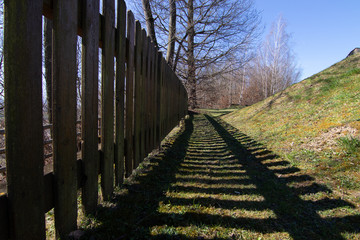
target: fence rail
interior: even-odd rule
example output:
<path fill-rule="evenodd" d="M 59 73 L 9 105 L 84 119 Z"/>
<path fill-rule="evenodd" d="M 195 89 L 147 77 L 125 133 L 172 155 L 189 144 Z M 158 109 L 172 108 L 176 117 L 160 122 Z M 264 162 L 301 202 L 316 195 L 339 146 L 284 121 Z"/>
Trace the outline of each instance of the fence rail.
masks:
<path fill-rule="evenodd" d="M 77 199 L 78 189 L 82 190 L 82 204 L 86 214 L 94 212 L 98 203 L 98 185 L 100 173 L 102 198 L 106 200 L 111 198 L 115 184 L 121 185 L 124 178 L 128 177 L 150 151 L 158 146 L 162 140 L 185 115 L 187 111 L 187 94 L 185 88 L 166 62 L 134 17 L 131 11 L 126 11 L 126 6 L 123 0 L 117 0 L 117 16 L 115 16 L 115 5 L 113 0 L 103 0 L 103 14 L 99 13 L 99 1 L 95 0 L 68 1 L 36 0 L 28 1 L 13 0 L 5 2 L 4 46 L 5 52 L 5 125 L 7 194 L 0 195 L 0 239 L 45 239 L 45 213 L 54 207 L 56 238 L 65 239 L 68 233 L 77 228 Z M 53 150 L 53 172 L 43 175 L 44 161 L 44 146 L 42 117 L 42 16 L 53 20 L 52 80 L 53 110 L 52 140 Z M 82 37 L 81 155 L 81 159 L 77 158 L 76 139 L 76 73 L 76 43 L 78 35 Z M 102 48 L 101 85 L 101 97 L 100 150 L 98 136 L 99 48 Z"/>
<path fill-rule="evenodd" d="M 43 126 L 43 130 L 50 130 L 52 128 L 52 124 L 47 124 Z M 52 139 L 47 139 L 49 140 L 44 140 L 44 146 L 47 145 L 52 144 Z M 7 153 L 5 148 L 1 148 L 0 151 L 0 155 Z M 52 153 L 51 153 L 44 155 L 44 159 L 48 158 L 52 156 Z M 5 133 L 5 129 L 0 129 L 0 135 L 4 135 Z M 81 132 L 77 132 L 77 136 L 81 137 Z M 0 174 L 2 171 L 2 169 L 5 169 L 4 171 L 6 171 L 6 168 L 5 166 L 4 168 L 0 168 Z M 77 121 L 76 123 L 77 125 L 81 124 L 81 121 Z"/>

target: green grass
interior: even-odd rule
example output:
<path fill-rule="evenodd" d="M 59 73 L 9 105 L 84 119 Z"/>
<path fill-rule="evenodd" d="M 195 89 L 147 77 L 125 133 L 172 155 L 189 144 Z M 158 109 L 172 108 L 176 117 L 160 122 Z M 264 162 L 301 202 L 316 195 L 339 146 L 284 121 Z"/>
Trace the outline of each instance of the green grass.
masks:
<path fill-rule="evenodd" d="M 351 155 L 355 154 L 356 156 L 360 151 L 360 139 L 359 139 L 352 137 L 340 137 L 338 140 L 338 141 L 341 146 L 345 151 L 343 152 L 346 154 Z"/>
<path fill-rule="evenodd" d="M 310 77 L 263 101 L 253 105 L 222 116 L 222 119 L 257 141 L 262 143 L 282 157 L 298 167 L 308 174 L 315 177 L 320 181 L 339 192 L 340 196 L 360 206 L 360 150 L 358 146 L 360 139 L 360 55 L 354 55 L 343 60 L 323 71 Z"/>
<path fill-rule="evenodd" d="M 86 239 L 250 239 L 360 239 L 360 211 L 355 205 L 340 198 L 326 186 L 318 182 L 312 177 L 303 172 L 289 161 L 283 159 L 258 142 L 218 118 L 197 114 L 187 119 L 184 126 L 165 141 L 161 151 L 147 159 L 132 177 L 128 179 L 122 188 L 117 189 L 114 198 L 109 202 L 103 202 L 94 216 L 82 217 L 80 227 L 87 232 Z"/>
<path fill-rule="evenodd" d="M 102 202 L 95 215 L 80 218 L 79 226 L 87 233 L 85 239 L 252 239 L 360 239 L 360 158 L 359 153 L 360 107 L 360 56 L 352 56 L 264 101 L 243 109 L 203 109 L 199 111 L 210 115 L 196 114 L 187 119 L 184 125 L 165 140 L 161 151 L 146 160 L 115 194 L 111 202 Z"/>
<path fill-rule="evenodd" d="M 215 117 L 217 117 L 225 115 L 235 111 L 239 109 L 239 107 L 229 107 L 231 108 L 221 109 L 198 109 L 195 111 L 197 111 L 201 113 L 206 113 L 210 114 Z"/>

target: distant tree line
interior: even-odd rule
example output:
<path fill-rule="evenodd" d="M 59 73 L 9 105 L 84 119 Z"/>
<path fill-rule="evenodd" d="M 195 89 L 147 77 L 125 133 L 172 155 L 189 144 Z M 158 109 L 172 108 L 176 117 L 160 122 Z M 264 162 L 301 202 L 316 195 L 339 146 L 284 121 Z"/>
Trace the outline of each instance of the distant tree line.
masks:
<path fill-rule="evenodd" d="M 255 40 L 259 35 L 260 14 L 254 7 L 253 1 L 249 0 L 170 0 L 166 1 L 160 0 L 141 0 L 127 0 L 134 5 L 143 7 L 138 9 L 138 15 L 144 16 L 144 23 L 153 42 L 157 45 L 159 49 L 165 52 L 168 63 L 177 73 L 183 80 L 188 90 L 189 96 L 189 108 L 196 108 L 202 105 L 202 93 L 204 89 L 210 90 L 212 85 L 211 82 L 223 75 L 230 74 L 244 66 L 250 59 L 250 55 L 244 54 L 251 49 Z"/>
<path fill-rule="evenodd" d="M 141 0 L 127 0 L 135 6 L 142 6 L 137 10 L 139 17 L 144 16 L 144 23 L 153 42 L 166 53 L 168 62 L 183 80 L 189 92 L 189 108 L 204 107 L 226 107 L 232 104 L 250 105 L 282 90 L 299 80 L 300 73 L 296 66 L 295 57 L 290 45 L 290 36 L 286 31 L 286 22 L 281 16 L 273 24 L 268 36 L 260 45 L 256 44 L 260 35 L 260 14 L 254 7 L 253 1 L 249 0 L 236 1 L 232 0 Z"/>
<path fill-rule="evenodd" d="M 227 107 L 233 104 L 250 105 L 282 90 L 299 80 L 300 73 L 296 65 L 296 60 L 290 44 L 291 37 L 286 30 L 286 22 L 281 16 L 273 24 L 271 29 L 266 38 L 261 44 L 257 44 L 261 35 L 261 24 L 260 13 L 255 9 L 253 0 L 125 0 L 132 7 L 138 6 L 135 11 L 139 18 L 143 18 L 143 27 L 146 27 L 150 37 L 159 50 L 164 52 L 168 64 L 173 68 L 183 81 L 189 93 L 189 108 L 206 107 Z M 44 108 L 44 119 L 51 123 L 51 41 L 52 28 L 51 21 L 44 19 Z M 4 107 L 3 64 L 4 57 L 2 44 L 3 38 L 3 7 L 4 1 L 0 0 L 0 113 Z M 78 96 L 81 97 L 81 64 L 78 63 L 79 74 L 77 78 Z M 81 55 L 80 38 L 79 40 L 78 54 Z"/>

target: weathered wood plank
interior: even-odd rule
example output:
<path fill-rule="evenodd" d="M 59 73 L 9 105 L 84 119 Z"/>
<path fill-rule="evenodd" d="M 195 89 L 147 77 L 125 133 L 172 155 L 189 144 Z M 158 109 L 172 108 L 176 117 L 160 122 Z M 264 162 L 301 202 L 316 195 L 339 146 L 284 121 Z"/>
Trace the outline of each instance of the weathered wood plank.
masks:
<path fill-rule="evenodd" d="M 159 146 L 160 146 L 161 141 L 160 132 L 161 112 L 161 88 L 162 70 L 162 54 L 161 52 L 157 52 L 157 68 L 158 68 L 157 72 L 158 72 L 157 76 L 158 76 L 156 81 L 157 95 L 157 99 L 156 124 L 156 145 Z"/>
<path fill-rule="evenodd" d="M 51 210 L 55 205 L 54 201 L 55 189 L 55 178 L 53 172 L 49 172 L 43 176 L 44 187 L 42 195 L 44 196 L 44 207 L 43 211 L 45 213 Z M 8 202 L 8 198 L 7 194 L 0 194 L 0 239 L 7 239 L 8 235 L 8 225 L 9 221 L 8 216 L 9 216 L 8 209 L 9 209 Z M 77 168 L 77 183 L 78 181 L 77 189 L 81 189 L 86 181 L 86 178 L 84 170 L 82 167 L 83 163 L 82 159 L 78 159 L 76 162 Z M 96 173 L 100 175 L 100 172 Z"/>
<path fill-rule="evenodd" d="M 147 144 L 147 148 L 148 148 L 147 152 L 150 153 L 152 149 L 151 146 L 151 131 L 152 133 L 151 124 L 151 119 L 152 115 L 151 111 L 152 103 L 152 72 L 153 74 L 152 61 L 153 43 L 152 43 L 149 38 L 149 43 L 148 62 L 148 68 L 149 66 L 148 73 L 149 73 L 148 80 L 148 88 L 147 92 L 148 98 L 148 104 L 147 108 L 148 114 L 148 127 Z"/>
<path fill-rule="evenodd" d="M 176 90 L 175 79 L 175 75 L 171 70 L 171 85 L 170 89 L 171 95 L 172 96 L 170 100 L 171 107 L 169 108 L 170 110 L 171 117 L 170 121 L 171 127 L 170 125 L 169 132 L 176 124 L 176 100 Z"/>
<path fill-rule="evenodd" d="M 106 88 L 107 84 L 101 84 L 107 90 L 101 89 L 104 96 L 114 102 L 113 95 L 108 98 L 110 88 L 110 93 L 114 91 L 113 82 L 114 78 L 113 65 L 113 54 L 118 58 L 117 65 L 116 88 L 116 157 L 113 150 L 107 151 L 105 146 L 108 142 L 109 149 L 114 148 L 114 130 L 113 113 L 114 105 L 106 104 L 109 110 L 102 111 L 112 113 L 102 117 L 102 150 L 104 154 L 102 180 L 107 179 L 106 174 L 113 178 L 113 168 L 112 162 L 115 158 L 117 184 L 122 182 L 124 167 L 123 157 L 124 151 L 124 86 L 126 41 L 125 34 L 125 5 L 123 1 L 118 2 L 123 11 L 119 10 L 119 18 L 124 18 L 117 23 L 124 23 L 115 30 L 114 26 L 114 7 L 106 14 L 108 1 L 113 5 L 113 0 L 107 0 L 104 4 L 104 16 L 98 15 L 97 9 L 85 10 L 94 4 L 98 6 L 98 2 L 88 0 L 76 1 L 70 3 L 61 1 L 43 0 L 47 8 L 43 11 L 51 12 L 51 18 L 54 18 L 54 101 L 53 105 L 54 111 L 54 150 L 55 172 L 45 176 L 36 187 L 55 194 L 47 194 L 42 203 L 37 198 L 35 206 L 42 207 L 43 213 L 55 206 L 57 237 L 64 237 L 70 231 L 76 228 L 76 199 L 77 195 L 76 188 L 83 186 L 83 202 L 86 212 L 92 212 L 97 203 L 97 174 L 100 158 L 96 147 L 90 150 L 91 141 L 96 139 L 97 144 L 96 124 L 93 118 L 97 118 L 97 64 L 97 46 L 104 47 L 103 69 L 107 69 L 102 74 L 103 78 L 112 79 L 112 87 Z M 128 25 L 128 56 L 127 87 L 132 88 L 127 93 L 126 106 L 126 127 L 128 144 L 126 146 L 130 161 L 130 166 L 127 162 L 127 176 L 131 174 L 133 169 L 145 155 L 143 148 L 146 139 L 148 153 L 160 139 L 160 122 L 164 123 L 163 134 L 167 133 L 173 126 L 180 113 L 175 110 L 180 109 L 178 86 L 174 82 L 179 80 L 167 69 L 167 74 L 162 74 L 163 65 L 154 46 L 144 47 L 152 44 L 146 41 L 136 45 L 145 49 L 136 53 L 136 71 L 142 70 L 135 75 L 135 86 L 144 86 L 139 89 L 135 88 L 135 103 L 134 99 L 134 21 L 133 16 Z M 82 135 L 83 141 L 82 151 L 83 165 L 76 161 L 76 128 L 75 124 L 76 116 L 75 64 L 76 54 L 76 33 L 83 35 L 83 72 Z M 37 87 L 37 92 L 31 92 L 31 97 L 27 96 L 27 101 L 36 95 L 41 106 L 41 63 L 40 66 L 40 78 L 35 79 L 32 73 L 31 80 L 26 83 L 26 88 Z M 109 184 L 102 182 L 102 186 L 111 186 L 111 191 L 103 188 L 103 192 L 111 192 L 104 199 L 108 198 L 112 192 L 112 179 Z M 34 132 L 43 131 L 36 126 L 25 135 L 34 136 Z M 32 119 L 40 116 L 31 107 Z M 109 31 L 113 33 L 109 45 L 106 38 Z M 34 66 L 34 60 L 26 58 L 28 66 Z M 146 32 L 140 32 L 137 27 L 137 35 L 142 35 L 145 40 Z M 165 100 L 162 119 L 161 108 L 157 105 L 162 104 Z M 33 221 L 42 225 L 45 216 L 41 213 L 42 221 Z M 161 89 L 161 78 L 169 82 L 163 83 L 164 89 Z M 147 136 L 143 138 L 145 119 Z M 31 12 L 34 19 L 34 12 L 41 10 L 40 6 Z M 138 156 L 133 161 L 134 147 Z M 108 30 L 109 15 L 113 16 Z M 43 194 L 42 191 L 35 191 L 36 196 Z M 99 19 L 94 24 L 86 21 Z M 76 2 L 83 2 L 82 6 L 77 7 Z M 42 157 L 36 157 L 41 163 L 42 174 Z M 0 205 L 4 204 L 2 199 L 9 199 L 1 197 Z M 28 145 L 29 141 L 19 138 Z M 28 37 L 34 37 L 32 30 Z M 17 65 L 19 55 L 23 56 L 21 51 L 17 56 Z M 0 219 L 4 219 L 3 215 L 0 211 Z M 145 85 L 148 92 L 145 97 Z M 25 226 L 29 226 L 27 217 Z M 33 1 L 30 5 L 35 4 L 40 4 Z M 0 233 L 6 235 L 6 230 Z M 28 112 L 22 111 L 23 116 Z M 108 64 L 112 60 L 112 67 Z M 13 112 L 13 108 L 6 111 Z M 111 141 L 107 138 L 112 135 Z M 27 153 L 26 160 L 30 159 Z M 32 163 L 34 168 L 39 167 Z M 107 156 L 112 161 L 107 161 Z M 115 51 L 115 39 L 117 46 Z M 31 228 L 32 234 L 35 228 Z M 110 78 L 108 73 L 113 74 Z M 6 146 L 11 148 L 10 143 Z M 110 170 L 105 174 L 106 169 Z"/>
<path fill-rule="evenodd" d="M 166 126 L 165 122 L 166 106 L 166 100 L 167 102 L 166 95 L 166 84 L 165 86 L 167 75 L 167 71 L 166 66 L 164 58 L 162 61 L 163 75 L 161 87 L 162 87 L 162 94 L 161 111 L 161 138 L 162 140 L 165 136 Z"/>
<path fill-rule="evenodd" d="M 153 54 L 153 62 L 154 68 L 153 66 L 154 71 L 153 88 L 153 110 L 152 115 L 153 113 L 152 123 L 153 133 L 152 138 L 153 148 L 155 148 L 157 147 L 156 140 L 156 130 L 157 112 L 157 86 L 158 70 L 157 63 L 158 63 L 157 59 L 158 53 L 157 49 L 155 47 Z"/>
<path fill-rule="evenodd" d="M 143 160 L 146 156 L 145 146 L 146 126 L 146 120 L 147 122 L 146 113 L 146 98 L 147 94 L 146 90 L 147 72 L 147 59 L 148 47 L 148 43 L 146 35 L 146 32 L 143 28 L 142 33 L 142 45 L 143 43 L 142 50 L 142 73 L 141 80 L 142 84 L 141 93 L 142 98 L 141 107 L 141 120 L 142 118 L 141 127 L 141 157 Z"/>
<path fill-rule="evenodd" d="M 82 37 L 83 37 L 84 33 L 83 26 L 83 22 L 85 11 L 85 5 L 81 4 L 82 2 L 83 4 L 83 0 L 77 0 L 78 4 L 78 11 L 77 18 L 78 16 L 77 27 L 77 34 Z M 55 0 L 43 0 L 43 4 L 42 13 L 46 18 L 53 20 L 54 16 L 54 4 Z M 99 24 L 100 29 L 98 37 L 99 37 L 99 47 L 102 48 L 103 44 L 102 36 L 101 35 L 101 29 L 104 29 L 104 16 L 98 13 L 97 18 L 99 18 L 100 26 Z"/>
<path fill-rule="evenodd" d="M 168 117 L 168 105 L 169 101 L 168 96 L 169 91 L 167 90 L 169 89 L 168 86 L 169 80 L 170 74 L 169 76 L 168 66 L 166 62 L 164 63 L 165 67 L 166 77 L 164 79 L 164 89 L 165 99 L 164 106 L 165 110 L 164 121 L 163 119 L 165 128 L 164 131 L 164 138 L 167 134 L 168 126 L 168 121 L 165 120 L 169 119 Z"/>
<path fill-rule="evenodd" d="M 153 124 L 153 112 L 154 108 L 153 103 L 154 103 L 154 99 L 153 95 L 154 91 L 153 86 L 154 88 L 154 54 L 155 48 L 153 42 L 151 42 L 150 57 L 150 70 L 149 89 L 149 133 L 149 152 L 151 152 L 153 148 L 153 131 L 154 133 Z"/>
<path fill-rule="evenodd" d="M 99 1 L 85 0 L 84 3 L 84 8 L 85 12 L 83 21 L 82 56 L 82 81 L 81 128 L 82 145 L 81 148 L 82 154 L 82 158 L 84 165 L 84 173 L 87 179 L 83 188 L 82 189 L 82 204 L 86 214 L 94 213 L 98 202 L 98 170 L 99 166 L 98 141 L 98 70 L 99 52 L 98 48 L 99 42 L 99 19 L 97 18 L 99 11 Z"/>
<path fill-rule="evenodd" d="M 65 238 L 66 235 L 77 228 L 77 170 L 76 161 L 77 157 L 76 138 L 76 76 L 77 72 L 76 61 L 77 25 L 77 1 L 54 1 L 54 17 L 53 24 L 54 28 L 53 37 L 53 117 L 53 153 L 55 184 L 55 220 L 56 234 L 57 238 Z"/>
<path fill-rule="evenodd" d="M 43 192 L 45 204 L 44 213 L 45 213 L 51 210 L 55 205 L 55 177 L 53 172 L 50 172 L 44 175 L 44 187 Z M 76 186 L 78 190 L 84 187 L 85 184 L 87 180 L 85 174 L 84 168 L 83 167 L 84 163 L 82 159 L 78 159 L 76 162 L 77 170 L 76 179 L 77 177 L 77 186 Z M 98 171 L 97 175 L 100 174 Z"/>
<path fill-rule="evenodd" d="M 115 21 L 115 7 L 114 0 L 103 0 L 103 13 L 105 20 L 105 26 L 102 33 L 103 37 L 102 64 L 102 78 L 101 113 L 101 147 L 103 154 L 101 182 L 102 192 L 102 196 L 105 201 L 110 199 L 113 193 L 114 173 L 113 162 L 114 164 L 114 63 L 115 41 L 115 33 L 114 29 Z"/>
<path fill-rule="evenodd" d="M 115 129 L 115 183 L 117 187 L 123 183 L 124 173 L 124 108 L 124 94 L 125 72 L 126 43 L 126 6 L 124 0 L 119 0 L 118 3 L 117 24 L 116 59 L 116 81 L 115 114 L 116 118 Z"/>
<path fill-rule="evenodd" d="M 152 103 L 153 107 L 152 112 L 152 138 L 151 140 L 152 144 L 152 148 L 155 149 L 157 147 L 156 142 L 156 121 L 157 103 L 157 91 L 156 84 L 158 75 L 157 62 L 157 48 L 154 48 L 153 55 L 153 72 L 152 91 L 152 98 L 153 96 Z"/>
<path fill-rule="evenodd" d="M 160 77 L 159 82 L 160 94 L 160 98 L 159 113 L 159 136 L 160 144 L 163 137 L 163 123 L 164 105 L 163 107 L 164 97 L 163 80 L 165 76 L 163 59 L 162 56 L 159 60 L 160 64 Z"/>
<path fill-rule="evenodd" d="M 134 169 L 138 166 L 141 161 L 141 139 L 140 141 L 141 133 L 141 97 L 141 87 L 142 89 L 141 80 L 141 60 L 142 45 L 141 26 L 139 21 L 136 21 L 135 38 L 135 80 L 134 103 Z"/>
<path fill-rule="evenodd" d="M 127 60 L 126 83 L 126 139 L 127 141 L 126 146 L 125 171 L 125 176 L 128 177 L 131 175 L 133 168 L 133 124 L 134 116 L 133 109 L 134 109 L 133 105 L 134 101 L 133 100 L 134 94 L 133 90 L 134 82 L 134 39 L 134 32 L 135 22 L 133 13 L 129 10 L 127 13 L 127 36 L 128 40 L 127 53 Z"/>
<path fill-rule="evenodd" d="M 43 142 L 42 119 L 42 10 L 42 1 L 38 0 L 31 1 L 14 0 L 5 2 L 5 21 L 4 42 L 5 64 L 5 93 L 6 155 L 8 191 L 10 222 L 10 234 L 13 239 L 45 238 L 45 224 L 43 211 L 44 203 L 42 192 L 36 190 L 43 187 Z"/>
<path fill-rule="evenodd" d="M 165 127 L 164 138 L 167 135 L 168 131 L 169 121 L 170 121 L 168 113 L 169 99 L 169 84 L 170 74 L 168 66 L 165 60 L 166 78 L 164 79 L 165 93 L 165 110 L 164 123 Z"/>
<path fill-rule="evenodd" d="M 147 36 L 148 45 L 147 60 L 147 70 L 146 77 L 147 75 L 146 86 L 146 106 L 146 123 L 145 148 L 146 154 L 149 154 L 151 150 L 150 147 L 150 134 L 151 130 L 150 128 L 151 124 L 150 118 L 151 112 L 150 108 L 151 98 L 151 91 L 150 87 L 151 77 L 151 57 L 153 45 L 152 44 L 149 36 Z"/>
<path fill-rule="evenodd" d="M 166 89 L 166 115 L 165 119 L 166 125 L 166 131 L 164 137 L 169 133 L 170 123 L 171 118 L 170 113 L 170 95 L 171 97 L 170 91 L 171 89 L 170 84 L 171 76 L 171 72 L 167 63 L 165 63 L 165 64 L 167 71 L 167 78 L 165 79 Z"/>

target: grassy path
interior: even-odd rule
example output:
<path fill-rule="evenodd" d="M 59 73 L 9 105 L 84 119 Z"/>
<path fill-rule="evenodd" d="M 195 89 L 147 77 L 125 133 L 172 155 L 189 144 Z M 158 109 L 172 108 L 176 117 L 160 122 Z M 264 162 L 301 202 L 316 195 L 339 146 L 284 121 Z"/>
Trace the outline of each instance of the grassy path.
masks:
<path fill-rule="evenodd" d="M 360 239 L 360 210 L 352 204 L 338 198 L 326 187 L 316 183 L 311 176 L 303 175 L 300 170 L 291 165 L 251 139 L 225 123 L 206 115 L 195 115 L 186 121 L 185 128 L 169 140 L 162 151 L 145 162 L 137 175 L 118 191 L 112 202 L 103 203 L 96 216 L 83 219 L 81 226 L 87 231 L 88 235 L 97 239 Z"/>

